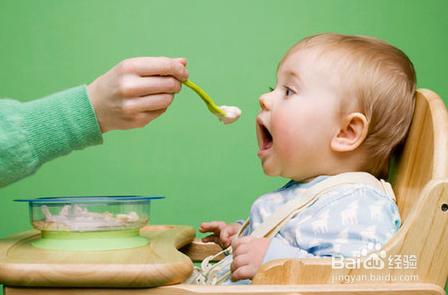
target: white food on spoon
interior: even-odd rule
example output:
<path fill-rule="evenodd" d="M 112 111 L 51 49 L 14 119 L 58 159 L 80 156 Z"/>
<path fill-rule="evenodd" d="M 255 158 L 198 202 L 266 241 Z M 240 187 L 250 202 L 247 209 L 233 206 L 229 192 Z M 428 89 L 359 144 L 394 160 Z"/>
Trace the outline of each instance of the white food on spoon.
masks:
<path fill-rule="evenodd" d="M 241 111 L 238 107 L 234 106 L 227 106 L 223 105 L 218 107 L 226 114 L 224 116 L 220 116 L 220 120 L 225 124 L 230 124 L 236 121 L 241 115 Z"/>

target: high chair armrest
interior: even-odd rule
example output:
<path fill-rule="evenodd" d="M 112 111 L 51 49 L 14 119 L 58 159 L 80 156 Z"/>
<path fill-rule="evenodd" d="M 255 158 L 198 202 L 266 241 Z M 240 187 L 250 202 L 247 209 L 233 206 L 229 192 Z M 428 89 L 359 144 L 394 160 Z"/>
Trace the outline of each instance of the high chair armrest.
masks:
<path fill-rule="evenodd" d="M 207 257 L 213 255 L 217 254 L 219 252 L 223 250 L 218 244 L 211 242 L 205 243 L 198 239 L 195 240 L 189 244 L 183 247 L 179 250 L 189 257 L 195 262 L 201 261 Z M 224 255 L 220 255 L 215 259 L 211 261 L 218 261 L 224 258 Z"/>
<path fill-rule="evenodd" d="M 331 281 L 331 276 L 335 271 L 332 269 L 331 258 L 304 258 L 302 259 L 277 259 L 264 264 L 260 268 L 253 279 L 253 284 L 319 284 Z"/>

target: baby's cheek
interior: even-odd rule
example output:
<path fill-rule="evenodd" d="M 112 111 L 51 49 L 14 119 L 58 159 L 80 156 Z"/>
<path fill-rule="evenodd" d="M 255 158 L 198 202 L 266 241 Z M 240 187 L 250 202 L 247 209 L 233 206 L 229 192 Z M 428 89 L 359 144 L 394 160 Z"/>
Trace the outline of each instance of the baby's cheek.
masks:
<path fill-rule="evenodd" d="M 300 114 L 293 113 L 289 111 L 282 110 L 280 113 L 280 111 L 275 114 L 272 119 L 271 124 L 276 151 L 281 158 L 289 158 L 295 154 L 300 152 L 303 146 L 303 142 L 307 140 L 307 122 L 303 121 Z"/>
<path fill-rule="evenodd" d="M 282 149 L 287 153 L 285 154 L 290 155 L 292 153 L 298 153 L 302 149 L 304 145 L 307 141 L 307 136 L 306 132 L 307 131 L 302 128 L 298 128 L 298 126 L 287 126 L 289 127 L 284 127 L 281 133 L 282 134 L 281 139 L 281 143 Z"/>

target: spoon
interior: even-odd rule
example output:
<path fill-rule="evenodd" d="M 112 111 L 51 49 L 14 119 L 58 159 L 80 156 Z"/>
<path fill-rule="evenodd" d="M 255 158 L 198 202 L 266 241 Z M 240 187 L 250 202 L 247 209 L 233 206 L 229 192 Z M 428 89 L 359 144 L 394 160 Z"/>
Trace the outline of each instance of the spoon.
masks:
<path fill-rule="evenodd" d="M 203 89 L 193 82 L 188 80 L 182 83 L 191 89 L 198 94 L 207 106 L 210 112 L 211 112 L 226 124 L 232 123 L 238 119 L 241 115 L 241 111 L 239 108 L 231 106 L 223 106 L 219 107 L 213 100 Z"/>

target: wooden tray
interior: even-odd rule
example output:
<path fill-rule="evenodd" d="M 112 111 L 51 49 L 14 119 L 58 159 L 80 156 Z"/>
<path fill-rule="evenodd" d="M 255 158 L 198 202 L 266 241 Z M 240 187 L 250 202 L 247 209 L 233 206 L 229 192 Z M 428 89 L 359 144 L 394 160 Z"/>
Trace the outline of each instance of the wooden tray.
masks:
<path fill-rule="evenodd" d="M 139 248 L 104 251 L 64 251 L 44 250 L 33 247 L 30 243 L 40 237 L 39 231 L 30 231 L 18 234 L 8 238 L 0 240 L 0 282 L 5 285 L 13 286 L 78 287 L 112 287 L 117 288 L 150 287 L 174 284 L 182 282 L 191 274 L 193 267 L 190 258 L 177 250 L 192 241 L 195 235 L 195 231 L 191 226 L 176 225 L 170 226 L 164 225 L 162 226 L 147 226 L 141 229 L 140 234 L 150 240 L 149 244 Z"/>

